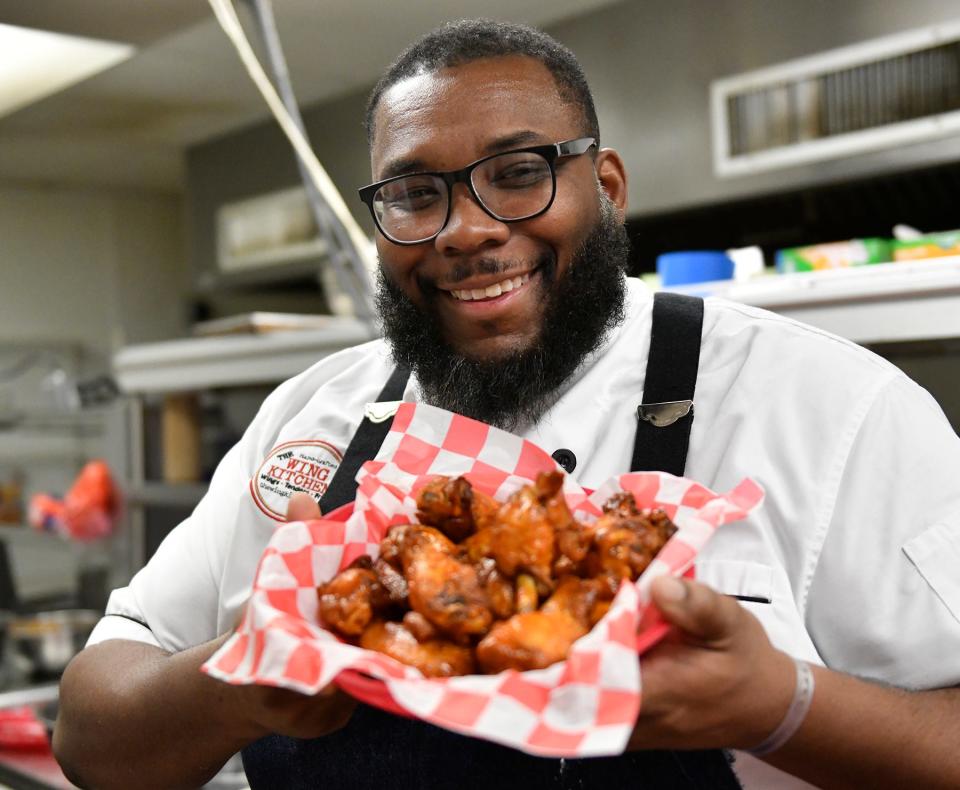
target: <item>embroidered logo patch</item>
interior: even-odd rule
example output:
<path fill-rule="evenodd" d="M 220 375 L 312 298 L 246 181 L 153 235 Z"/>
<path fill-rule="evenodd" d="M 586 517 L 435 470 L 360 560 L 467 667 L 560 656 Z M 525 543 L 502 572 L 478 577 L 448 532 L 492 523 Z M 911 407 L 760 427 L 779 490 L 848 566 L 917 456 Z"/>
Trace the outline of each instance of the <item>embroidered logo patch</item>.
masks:
<path fill-rule="evenodd" d="M 285 521 L 288 501 L 295 492 L 305 492 L 311 494 L 318 503 L 326 491 L 342 459 L 341 453 L 329 443 L 319 440 L 303 440 L 287 442 L 273 449 L 260 466 L 250 484 L 251 492 L 258 507 L 267 515 L 276 520 Z"/>

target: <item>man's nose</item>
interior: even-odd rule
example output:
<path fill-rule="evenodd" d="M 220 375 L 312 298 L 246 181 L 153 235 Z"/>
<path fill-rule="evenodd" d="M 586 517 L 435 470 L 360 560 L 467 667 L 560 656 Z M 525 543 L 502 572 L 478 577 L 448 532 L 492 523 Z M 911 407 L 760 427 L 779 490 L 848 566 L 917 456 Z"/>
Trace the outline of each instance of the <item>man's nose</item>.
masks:
<path fill-rule="evenodd" d="M 436 249 L 444 254 L 470 253 L 486 247 L 504 243 L 509 238 L 510 230 L 507 224 L 492 217 L 482 208 L 465 184 L 459 183 L 454 185 L 451 195 L 450 215 L 447 224 L 435 240 Z"/>

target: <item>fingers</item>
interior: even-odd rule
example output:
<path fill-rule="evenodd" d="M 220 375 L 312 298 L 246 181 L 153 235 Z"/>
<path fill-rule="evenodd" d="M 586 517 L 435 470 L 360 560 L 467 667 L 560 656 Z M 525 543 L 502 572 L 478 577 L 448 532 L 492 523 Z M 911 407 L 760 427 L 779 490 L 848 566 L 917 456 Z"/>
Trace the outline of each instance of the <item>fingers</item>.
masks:
<path fill-rule="evenodd" d="M 253 685 L 238 688 L 243 696 L 246 710 L 251 719 L 267 731 L 296 738 L 310 738 L 321 737 L 343 727 L 349 720 L 357 705 L 354 699 L 331 684 L 314 695 L 308 695 L 284 688 Z"/>
<path fill-rule="evenodd" d="M 651 588 L 653 601 L 666 620 L 681 630 L 686 635 L 702 642 L 715 642 L 724 640 L 733 634 L 742 610 L 734 599 L 720 594 L 706 586 L 689 580 L 668 576 L 662 576 L 653 581 Z"/>
<path fill-rule="evenodd" d="M 292 495 L 289 502 L 287 512 L 287 521 L 303 521 L 321 518 L 321 512 L 319 506 L 316 501 L 311 495 L 304 492 L 297 492 Z"/>

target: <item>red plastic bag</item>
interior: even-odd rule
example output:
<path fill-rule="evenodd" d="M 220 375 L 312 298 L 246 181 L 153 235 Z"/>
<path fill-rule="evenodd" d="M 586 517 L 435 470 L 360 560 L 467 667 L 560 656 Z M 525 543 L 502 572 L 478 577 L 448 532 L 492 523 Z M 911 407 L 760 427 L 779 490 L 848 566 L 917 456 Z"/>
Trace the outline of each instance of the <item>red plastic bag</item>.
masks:
<path fill-rule="evenodd" d="M 111 533 L 115 525 L 118 508 L 117 492 L 107 464 L 101 460 L 93 460 L 86 464 L 66 494 L 62 502 L 42 492 L 31 497 L 28 517 L 31 525 L 40 530 L 54 531 L 68 538 L 88 542 L 105 537 Z"/>

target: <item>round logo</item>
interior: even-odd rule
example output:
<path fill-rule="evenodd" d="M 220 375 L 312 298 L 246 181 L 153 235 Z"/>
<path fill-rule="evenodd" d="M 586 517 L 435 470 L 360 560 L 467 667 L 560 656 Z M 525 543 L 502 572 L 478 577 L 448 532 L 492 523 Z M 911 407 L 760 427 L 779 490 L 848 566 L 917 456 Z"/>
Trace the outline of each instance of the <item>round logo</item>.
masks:
<path fill-rule="evenodd" d="M 262 463 L 250 483 L 251 493 L 256 504 L 265 514 L 276 520 L 285 521 L 288 501 L 295 492 L 308 492 L 318 502 L 326 491 L 342 460 L 342 455 L 333 445 L 320 440 L 302 440 L 287 442 L 273 449 Z"/>

